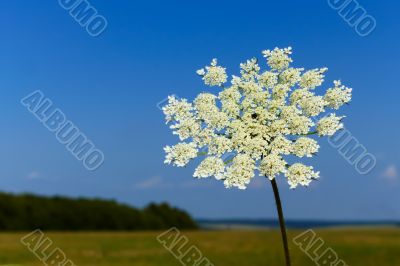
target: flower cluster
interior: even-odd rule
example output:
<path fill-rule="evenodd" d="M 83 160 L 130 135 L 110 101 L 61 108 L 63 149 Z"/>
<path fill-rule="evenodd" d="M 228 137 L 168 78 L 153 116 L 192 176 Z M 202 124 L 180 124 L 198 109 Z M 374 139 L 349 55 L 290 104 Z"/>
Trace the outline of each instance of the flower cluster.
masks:
<path fill-rule="evenodd" d="M 327 90 L 326 95 L 317 95 L 317 88 L 322 85 L 327 69 L 323 68 L 306 71 L 302 68 L 294 68 L 290 66 L 292 48 L 268 50 L 263 52 L 270 70 L 262 71 L 256 58 L 240 64 L 240 76 L 233 76 L 229 86 L 224 86 L 227 81 L 226 69 L 218 65 L 217 59 L 213 59 L 211 65 L 197 71 L 207 86 L 219 86 L 221 90 L 215 93 L 206 92 L 199 94 L 193 102 L 170 96 L 167 105 L 162 109 L 173 133 L 179 136 L 181 142 L 173 146 L 165 146 L 166 156 L 165 163 L 181 167 L 185 166 L 194 158 L 205 156 L 194 173 L 194 177 L 203 178 L 214 176 L 217 180 L 223 180 L 226 187 L 237 187 L 244 190 L 256 173 L 272 180 L 280 174 L 285 175 L 291 188 L 295 188 L 299 185 L 308 186 L 311 181 L 319 177 L 319 172 L 314 171 L 313 167 L 295 162 L 291 164 L 289 161 L 296 157 L 311 157 L 319 151 L 319 144 L 312 136 L 330 136 L 343 127 L 341 120 L 344 118 L 333 113 L 323 115 L 329 108 L 336 110 L 351 100 L 351 89 L 346 87 L 339 81 L 334 81 L 334 87 Z"/>

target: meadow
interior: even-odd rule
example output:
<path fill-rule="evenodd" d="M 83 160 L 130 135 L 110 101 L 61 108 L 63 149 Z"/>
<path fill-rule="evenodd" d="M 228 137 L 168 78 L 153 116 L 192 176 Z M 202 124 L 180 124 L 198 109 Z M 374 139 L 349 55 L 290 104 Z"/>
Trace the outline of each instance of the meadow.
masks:
<path fill-rule="evenodd" d="M 136 232 L 116 233 L 112 232 L 94 233 L 87 232 L 77 233 L 64 233 L 50 232 L 45 234 L 53 241 L 52 245 L 63 250 L 68 258 L 76 265 L 89 266 L 108 266 L 112 265 L 123 266 L 182 265 L 175 257 L 158 242 L 156 238 L 161 232 Z M 194 245 L 215 265 L 239 266 L 246 265 L 284 265 L 279 232 L 275 230 L 253 231 L 186 231 L 181 233 L 189 238 L 189 245 Z M 366 266 L 371 265 L 400 265 L 400 229 L 392 228 L 368 228 L 346 229 L 329 229 L 317 230 L 316 235 L 324 241 L 323 249 L 331 247 L 346 264 L 352 266 L 361 265 Z M 38 266 L 44 264 L 19 241 L 27 233 L 0 233 L 0 265 L 15 265 Z M 300 248 L 290 241 L 293 265 L 316 265 Z M 289 238 L 293 239 L 303 231 L 289 230 Z"/>

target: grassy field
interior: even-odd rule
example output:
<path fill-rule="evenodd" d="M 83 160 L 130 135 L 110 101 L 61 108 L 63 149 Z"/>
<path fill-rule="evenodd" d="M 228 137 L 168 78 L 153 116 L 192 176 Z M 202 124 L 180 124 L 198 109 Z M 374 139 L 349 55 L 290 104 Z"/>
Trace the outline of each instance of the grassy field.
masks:
<path fill-rule="evenodd" d="M 46 234 L 53 242 L 52 246 L 61 248 L 65 253 L 76 265 L 89 266 L 96 266 L 115 265 L 120 266 L 183 265 L 157 241 L 156 236 L 161 232 L 140 232 L 136 233 L 52 233 Z M 189 245 L 196 245 L 207 258 L 215 265 L 241 266 L 246 265 L 284 265 L 280 236 L 277 231 L 211 231 L 203 232 L 182 232 L 189 240 Z M 352 266 L 361 265 L 366 266 L 371 265 L 400 265 L 400 229 L 391 229 L 333 229 L 316 231 L 317 236 L 324 240 L 324 245 L 321 250 L 331 247 L 347 265 Z M 20 242 L 20 238 L 26 233 L 0 233 L 0 265 L 45 265 Z M 317 265 L 290 240 L 293 265 Z M 289 231 L 290 239 L 298 235 L 302 231 Z"/>

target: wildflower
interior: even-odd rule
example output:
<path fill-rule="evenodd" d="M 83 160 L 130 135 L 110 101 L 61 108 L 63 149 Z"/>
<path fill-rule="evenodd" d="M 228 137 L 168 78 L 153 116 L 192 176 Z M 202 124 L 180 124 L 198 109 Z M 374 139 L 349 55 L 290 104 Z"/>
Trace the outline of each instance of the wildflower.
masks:
<path fill-rule="evenodd" d="M 288 179 L 288 182 L 291 188 L 296 188 L 299 184 L 303 186 L 308 186 L 311 182 L 314 178 L 315 179 L 319 178 L 319 172 L 315 172 L 313 171 L 313 167 L 309 166 L 306 166 L 300 163 L 296 163 L 289 167 L 285 174 Z"/>
<path fill-rule="evenodd" d="M 351 100 L 351 89 L 345 86 L 339 81 L 335 81 L 334 88 L 328 89 L 325 95 L 318 95 L 315 89 L 323 83 L 327 68 L 322 68 L 305 71 L 301 68 L 290 67 L 292 50 L 290 48 L 267 50 L 263 52 L 270 70 L 262 71 L 257 59 L 250 59 L 240 65 L 240 76 L 233 76 L 229 85 L 217 92 L 204 92 L 199 94 L 191 104 L 185 99 L 178 99 L 173 96 L 169 97 L 168 103 L 163 109 L 167 121 L 174 134 L 178 135 L 182 142 L 174 146 L 165 146 L 166 156 L 165 163 L 181 167 L 186 165 L 193 159 L 200 156 L 206 156 L 194 172 L 194 177 L 203 178 L 212 176 L 223 181 L 226 187 L 235 187 L 245 189 L 257 172 L 273 181 L 281 174 L 286 176 L 289 187 L 308 186 L 311 181 L 319 177 L 319 172 L 315 172 L 312 167 L 296 162 L 289 167 L 285 157 L 294 155 L 300 158 L 314 156 L 320 147 L 315 139 L 306 136 L 316 133 L 320 136 L 330 136 L 343 127 L 342 121 L 343 117 L 332 113 L 315 122 L 313 118 L 331 109 L 337 109 Z M 227 82 L 226 69 L 217 65 L 217 60 L 213 59 L 211 65 L 197 71 L 207 86 L 221 86 Z M 233 160 L 223 161 L 229 153 Z M 199 153 L 200 148 L 203 152 Z"/>
<path fill-rule="evenodd" d="M 286 171 L 286 167 L 287 163 L 283 160 L 281 156 L 277 154 L 270 154 L 262 159 L 259 167 L 260 175 L 265 176 L 266 176 L 270 179 L 276 178 L 275 177 L 275 176 Z"/>
<path fill-rule="evenodd" d="M 226 73 L 225 68 L 221 67 L 217 65 L 217 59 L 213 59 L 210 66 L 206 66 L 205 69 L 198 69 L 197 74 L 201 76 L 204 81 L 206 85 L 213 86 L 220 86 L 226 82 L 227 81 L 227 77 Z"/>
<path fill-rule="evenodd" d="M 178 100 L 175 96 L 169 96 L 168 99 L 168 105 L 164 106 L 162 109 L 166 117 L 166 119 L 167 123 L 175 120 L 177 121 L 181 121 L 186 119 L 190 117 L 192 117 L 192 113 L 193 107 L 191 103 L 188 103 L 186 99 L 182 99 Z"/>
<path fill-rule="evenodd" d="M 334 81 L 334 83 L 335 87 L 333 88 L 328 89 L 324 97 L 324 99 L 328 104 L 328 106 L 334 109 L 339 109 L 342 105 L 347 103 L 350 102 L 352 89 L 345 86 L 341 84 L 341 81 Z"/>
<path fill-rule="evenodd" d="M 317 131 L 320 136 L 331 136 L 337 132 L 335 131 L 337 131 L 343 128 L 343 123 L 342 125 L 341 120 L 345 117 L 343 116 L 339 117 L 334 114 L 330 114 L 329 116 L 325 117 L 320 120 L 319 121 L 317 125 Z"/>
<path fill-rule="evenodd" d="M 324 73 L 329 69 L 325 68 L 320 68 L 322 69 L 318 69 L 310 70 L 304 73 L 299 83 L 300 87 L 304 88 L 313 89 L 314 89 L 322 84 L 324 80 Z"/>
<path fill-rule="evenodd" d="M 207 157 L 207 158 L 203 160 L 197 168 L 194 173 L 194 177 L 204 178 L 214 176 L 218 179 L 221 179 L 223 176 L 223 172 L 224 174 L 225 167 L 224 163 L 222 159 L 217 157 Z"/>
<path fill-rule="evenodd" d="M 288 67 L 289 65 L 293 60 L 289 57 L 292 53 L 292 49 L 293 48 L 289 47 L 288 48 L 282 49 L 276 48 L 273 50 L 267 50 L 263 51 L 264 56 L 265 58 L 266 56 L 268 65 L 274 70 L 282 70 Z"/>
<path fill-rule="evenodd" d="M 337 109 L 351 100 L 351 89 L 342 85 L 340 81 L 335 81 L 334 88 L 328 89 L 325 95 L 317 95 L 315 89 L 323 83 L 327 69 L 323 68 L 310 70 L 303 73 L 304 69 L 290 67 L 292 50 L 291 47 L 283 49 L 265 50 L 263 54 L 270 69 L 262 72 L 257 60 L 252 59 L 240 64 L 240 76 L 232 76 L 231 84 L 216 94 L 208 93 L 199 93 L 193 104 L 184 99 L 169 98 L 168 104 L 163 109 L 166 119 L 174 133 L 187 142 L 165 147 L 166 156 L 165 163 L 181 167 L 186 165 L 193 159 L 201 155 L 206 156 L 196 169 L 193 176 L 199 178 L 213 177 L 222 181 L 227 188 L 234 187 L 245 190 L 257 172 L 270 180 L 276 200 L 286 260 L 286 265 L 290 265 L 290 257 L 281 203 L 276 178 L 284 174 L 291 189 L 301 186 L 308 186 L 315 179 L 319 179 L 319 172 L 314 171 L 313 167 L 297 162 L 289 166 L 284 156 L 311 157 L 317 153 L 320 147 L 316 140 L 306 136 L 316 134 L 320 136 L 330 136 L 343 127 L 341 121 L 343 117 L 331 113 L 315 123 L 312 118 L 321 114 L 330 108 Z M 207 86 L 221 86 L 227 82 L 226 69 L 217 65 L 217 60 L 213 58 L 211 65 L 197 71 Z M 227 154 L 233 158 L 225 161 Z M 199 153 L 199 148 L 205 152 Z"/>
<path fill-rule="evenodd" d="M 196 145 L 193 143 L 180 143 L 176 145 L 171 147 L 172 146 L 166 146 L 164 149 L 167 154 L 166 156 L 165 163 L 171 164 L 171 163 L 179 167 L 182 167 L 186 165 L 189 161 L 197 156 L 198 150 L 196 149 Z"/>
<path fill-rule="evenodd" d="M 264 86 L 264 87 L 268 89 L 268 88 L 272 88 L 276 85 L 278 81 L 278 77 L 277 73 L 269 71 L 265 71 L 264 73 L 259 76 L 258 80 L 260 84 Z"/>
<path fill-rule="evenodd" d="M 238 154 L 233 160 L 232 165 L 227 168 L 227 172 L 224 181 L 225 186 L 228 188 L 233 187 L 237 187 L 240 189 L 245 189 L 248 184 L 249 184 L 251 179 L 254 175 L 254 160 L 249 156 L 245 154 Z"/>
<path fill-rule="evenodd" d="M 318 152 L 319 148 L 318 142 L 313 139 L 306 137 L 301 137 L 297 139 L 293 145 L 292 152 L 293 150 L 293 154 L 299 157 L 304 157 L 304 156 L 308 157 L 312 157 L 312 155 Z"/>

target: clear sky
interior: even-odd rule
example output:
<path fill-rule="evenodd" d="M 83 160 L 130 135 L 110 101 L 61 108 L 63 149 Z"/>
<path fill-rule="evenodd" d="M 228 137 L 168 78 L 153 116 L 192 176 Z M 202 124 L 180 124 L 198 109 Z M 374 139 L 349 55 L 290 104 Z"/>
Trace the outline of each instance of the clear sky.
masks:
<path fill-rule="evenodd" d="M 0 98 L 0 115 L 2 123 L 0 134 L 0 189 L 9 192 L 29 192 L 41 194 L 113 198 L 137 206 L 142 206 L 152 201 L 167 201 L 188 211 L 196 217 L 209 218 L 239 217 L 244 218 L 269 218 L 276 217 L 272 191 L 269 183 L 257 177 L 247 191 L 226 190 L 221 183 L 211 179 L 196 181 L 192 177 L 195 163 L 184 169 L 163 165 L 163 146 L 178 141 L 165 124 L 157 104 L 171 94 L 191 99 L 201 91 L 212 90 L 203 86 L 195 71 L 217 57 L 220 63 L 228 68 L 229 74 L 238 74 L 238 64 L 254 56 L 260 57 L 263 49 L 293 46 L 295 66 L 313 68 L 327 66 L 329 70 L 324 89 L 336 78 L 353 88 L 353 101 L 340 112 L 347 114 L 346 126 L 352 133 L 377 159 L 377 166 L 369 175 L 360 175 L 325 139 L 317 157 L 307 161 L 321 172 L 321 179 L 307 188 L 301 188 L 291 191 L 282 176 L 279 180 L 287 218 L 312 219 L 400 219 L 399 104 L 399 61 L 400 33 L 398 12 L 400 5 L 398 1 L 358 1 L 377 22 L 376 30 L 366 37 L 361 37 L 323 0 L 299 1 L 167 1 L 91 0 L 90 3 L 109 21 L 106 31 L 98 37 L 92 37 L 59 5 L 57 0 L 35 1 L 0 1 L 0 81 L 2 94 Z M 105 153 L 105 164 L 95 172 L 88 172 L 20 102 L 21 98 L 38 88 Z"/>

